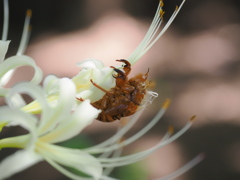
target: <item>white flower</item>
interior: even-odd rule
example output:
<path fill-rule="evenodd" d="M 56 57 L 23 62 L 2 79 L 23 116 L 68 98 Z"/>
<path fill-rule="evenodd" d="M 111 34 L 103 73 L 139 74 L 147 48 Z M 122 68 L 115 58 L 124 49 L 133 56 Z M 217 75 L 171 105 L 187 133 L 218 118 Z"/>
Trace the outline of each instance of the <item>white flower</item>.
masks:
<path fill-rule="evenodd" d="M 83 172 L 94 179 L 109 179 L 107 176 L 113 168 L 133 163 L 143 159 L 150 154 L 160 148 L 172 142 L 186 131 L 192 125 L 192 120 L 187 123 L 186 126 L 174 135 L 171 129 L 167 132 L 163 139 L 155 146 L 139 153 L 121 157 L 121 149 L 138 139 L 154 126 L 161 118 L 166 110 L 170 102 L 169 100 L 166 101 L 157 115 L 143 128 L 133 136 L 121 142 L 118 142 L 137 121 L 141 113 L 139 112 L 130 120 L 128 124 L 119 129 L 117 133 L 107 140 L 95 146 L 83 149 L 74 149 L 62 147 L 54 144 L 70 139 L 78 134 L 97 117 L 100 111 L 90 105 L 90 101 L 86 100 L 76 107 L 76 111 L 72 112 L 72 106 L 75 106 L 75 98 L 76 92 L 74 83 L 70 79 L 64 78 L 58 80 L 59 92 L 56 105 L 52 106 L 47 102 L 45 93 L 52 84 L 47 78 L 45 83 L 44 89 L 29 82 L 23 82 L 13 87 L 6 98 L 7 104 L 11 103 L 11 97 L 15 94 L 26 94 L 37 100 L 42 108 L 41 117 L 28 114 L 20 110 L 16 107 L 9 108 L 9 106 L 0 107 L 0 111 L 1 117 L 0 122 L 6 122 L 7 120 L 14 123 L 14 125 L 19 125 L 29 131 L 29 134 L 7 138 L 0 140 L 0 148 L 13 147 L 23 149 L 8 157 L 0 163 L 0 179 L 6 178 L 33 165 L 41 160 L 45 160 L 65 175 L 72 179 L 80 179 L 83 178 L 69 171 L 62 166 L 71 167 Z M 99 155 L 96 157 L 92 155 L 97 154 Z"/>
<path fill-rule="evenodd" d="M 40 87 L 28 82 L 21 83 L 13 87 L 6 98 L 8 103 L 11 101 L 11 97 L 16 93 L 23 93 L 27 94 L 38 101 L 42 108 L 41 118 L 39 118 L 21 111 L 16 108 L 10 108 L 6 106 L 0 108 L 1 122 L 5 122 L 7 120 L 14 123 L 15 125 L 19 125 L 29 131 L 29 134 L 16 137 L 13 137 L 0 140 L 0 148 L 9 147 L 25 148 L 24 149 L 5 159 L 0 165 L 0 179 L 6 178 L 11 175 L 24 169 L 44 159 L 54 166 L 57 167 L 61 167 L 59 164 L 77 169 L 91 175 L 95 179 L 99 179 L 102 175 L 102 167 L 100 163 L 97 159 L 86 152 L 62 147 L 53 144 L 69 139 L 80 133 L 80 131 L 93 121 L 98 115 L 100 111 L 91 106 L 89 100 L 86 100 L 77 107 L 75 112 L 71 113 L 71 109 L 75 102 L 75 87 L 71 80 L 66 78 L 59 80 L 59 93 L 57 105 L 53 107 L 49 105 L 46 100 L 44 91 Z"/>

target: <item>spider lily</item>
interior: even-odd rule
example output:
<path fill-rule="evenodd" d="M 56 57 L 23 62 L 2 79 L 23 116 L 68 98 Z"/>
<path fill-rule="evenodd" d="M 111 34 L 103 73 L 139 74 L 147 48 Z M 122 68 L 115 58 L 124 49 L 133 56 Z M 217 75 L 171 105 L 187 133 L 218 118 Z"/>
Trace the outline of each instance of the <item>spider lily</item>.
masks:
<path fill-rule="evenodd" d="M 46 101 L 44 89 L 46 92 L 48 88 L 42 89 L 40 87 L 29 82 L 23 82 L 13 87 L 6 98 L 6 102 L 14 104 L 11 97 L 18 92 L 18 94 L 23 93 L 27 94 L 38 101 L 42 108 L 42 112 L 39 118 L 24 112 L 15 107 L 9 108 L 9 106 L 4 106 L 0 108 L 1 118 L 2 122 L 8 121 L 15 125 L 19 125 L 28 130 L 29 134 L 4 139 L 0 140 L 0 148 L 11 147 L 22 148 L 24 149 L 19 151 L 2 161 L 0 165 L 0 179 L 6 178 L 11 175 L 24 169 L 44 159 L 54 166 L 59 167 L 61 165 L 73 167 L 78 170 L 82 171 L 94 177 L 94 179 L 99 179 L 102 173 L 102 169 L 101 165 L 97 159 L 85 152 L 61 147 L 53 144 L 59 142 L 64 141 L 73 137 L 79 133 L 83 128 L 92 122 L 97 116 L 100 111 L 91 106 L 89 100 L 86 100 L 77 107 L 75 112 L 71 113 L 71 109 L 75 102 L 75 87 L 71 80 L 66 78 L 59 80 L 59 96 L 57 104 L 53 107 Z"/>
<path fill-rule="evenodd" d="M 95 146 L 83 149 L 73 149 L 60 146 L 55 144 L 72 138 L 78 134 L 97 117 L 100 111 L 92 106 L 88 99 L 83 102 L 79 105 L 77 105 L 76 110 L 72 113 L 72 106 L 76 106 L 75 99 L 76 90 L 74 84 L 70 79 L 64 78 L 58 80 L 59 92 L 57 102 L 54 106 L 46 100 L 45 93 L 51 89 L 52 84 L 47 77 L 42 88 L 29 82 L 23 82 L 18 84 L 11 89 L 6 97 L 7 104 L 13 104 L 11 108 L 7 106 L 0 107 L 0 111 L 1 117 L 0 122 L 12 122 L 8 125 L 19 125 L 26 129 L 29 133 L 24 135 L 6 138 L 0 140 L 0 148 L 18 148 L 23 149 L 18 151 L 14 154 L 4 159 L 0 164 L 0 179 L 6 178 L 29 167 L 42 160 L 46 161 L 62 173 L 72 179 L 112 179 L 107 176 L 115 166 L 116 167 L 130 164 L 143 159 L 153 152 L 170 143 L 183 134 L 192 125 L 192 118 L 180 131 L 173 135 L 171 128 L 157 145 L 144 151 L 134 154 L 126 156 L 121 156 L 121 149 L 140 138 L 158 122 L 165 112 L 171 101 L 166 100 L 158 114 L 143 128 L 133 136 L 123 141 L 120 141 L 124 135 L 137 121 L 141 113 L 139 111 L 131 120 L 128 124 L 120 128 L 117 133 L 107 140 Z M 20 94 L 24 93 L 37 100 L 42 108 L 41 116 L 32 115 L 22 111 L 12 102 L 12 98 L 16 93 Z M 70 167 L 82 172 L 90 177 L 81 177 L 66 169 L 65 167 Z M 198 157 L 182 170 L 178 174 L 184 172 L 202 159 L 202 157 Z"/>

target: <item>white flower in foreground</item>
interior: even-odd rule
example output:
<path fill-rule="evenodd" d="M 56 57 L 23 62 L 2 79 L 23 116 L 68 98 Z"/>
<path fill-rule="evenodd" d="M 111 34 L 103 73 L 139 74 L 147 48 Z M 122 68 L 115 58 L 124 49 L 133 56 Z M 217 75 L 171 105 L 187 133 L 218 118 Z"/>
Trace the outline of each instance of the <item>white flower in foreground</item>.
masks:
<path fill-rule="evenodd" d="M 0 113 L 1 115 L 0 122 L 10 121 L 17 125 L 21 126 L 29 132 L 28 134 L 2 139 L 0 141 L 0 148 L 22 148 L 14 154 L 4 159 L 0 164 L 0 179 L 6 178 L 31 166 L 40 161 L 45 160 L 65 175 L 72 179 L 111 179 L 107 177 L 113 168 L 133 163 L 143 159 L 150 154 L 160 148 L 170 143 L 183 134 L 192 125 L 192 119 L 187 123 L 185 127 L 172 136 L 172 130 L 169 130 L 160 142 L 155 146 L 144 151 L 130 155 L 121 157 L 121 150 L 124 146 L 128 145 L 141 137 L 156 124 L 163 115 L 169 104 L 169 100 L 166 101 L 157 115 L 143 128 L 133 136 L 121 142 L 120 141 L 124 135 L 137 121 L 140 115 L 140 111 L 130 120 L 128 124 L 119 129 L 117 133 L 107 140 L 95 146 L 83 149 L 74 149 L 62 147 L 55 144 L 72 138 L 78 134 L 97 117 L 100 111 L 90 105 L 90 101 L 86 100 L 76 107 L 76 111 L 72 112 L 72 106 L 75 106 L 75 95 L 76 93 L 75 86 L 70 79 L 65 78 L 58 80 L 59 92 L 57 102 L 55 106 L 50 105 L 46 100 L 45 93 L 52 84 L 47 78 L 43 89 L 39 86 L 26 82 L 21 83 L 13 87 L 6 98 L 6 103 L 11 103 L 12 96 L 17 93 L 20 94 L 25 93 L 38 101 L 42 108 L 41 117 L 28 114 L 16 108 L 10 108 L 7 106 L 0 107 Z M 88 175 L 90 178 L 85 178 L 75 174 L 63 167 L 71 167 Z M 178 173 L 183 173 L 202 159 L 202 157 L 198 157 Z"/>
<path fill-rule="evenodd" d="M 91 106 L 89 100 L 86 100 L 77 107 L 75 112 L 71 113 L 71 109 L 75 102 L 75 87 L 71 80 L 66 78 L 64 78 L 59 81 L 59 95 L 57 105 L 53 107 L 50 106 L 46 100 L 44 91 L 39 86 L 26 82 L 18 84 L 11 89 L 9 95 L 6 97 L 8 104 L 12 97 L 16 93 L 23 93 L 27 94 L 38 101 L 42 107 L 41 117 L 39 119 L 32 115 L 26 113 L 17 109 L 12 109 L 6 106 L 0 108 L 1 120 L 3 122 L 7 120 L 21 126 L 30 132 L 29 134 L 15 137 L 12 137 L 0 140 L 0 148 L 9 147 L 24 148 L 2 161 L 0 165 L 0 179 L 6 178 L 11 175 L 20 171 L 44 159 L 54 166 L 61 167 L 59 164 L 77 169 L 77 170 L 82 171 L 98 180 L 102 174 L 102 167 L 99 161 L 94 157 L 83 151 L 65 148 L 53 144 L 69 139 L 75 136 L 84 128 L 94 120 L 98 115 L 100 111 Z"/>

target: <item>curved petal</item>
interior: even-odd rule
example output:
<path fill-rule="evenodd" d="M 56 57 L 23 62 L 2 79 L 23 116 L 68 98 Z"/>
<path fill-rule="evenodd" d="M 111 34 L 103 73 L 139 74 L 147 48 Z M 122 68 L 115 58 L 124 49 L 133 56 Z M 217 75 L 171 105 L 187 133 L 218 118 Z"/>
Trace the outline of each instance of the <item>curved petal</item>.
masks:
<path fill-rule="evenodd" d="M 93 81 L 103 88 L 108 91 L 109 90 L 113 87 L 115 86 L 115 80 L 112 76 L 113 72 L 113 69 L 108 67 L 105 67 L 100 70 L 98 69 L 84 69 L 80 71 L 78 75 L 72 78 L 72 79 L 76 86 L 77 90 L 77 97 L 85 99 L 90 99 L 92 103 L 102 98 L 105 93 L 106 92 L 104 92 L 93 85 L 90 80 L 92 79 Z"/>
<path fill-rule="evenodd" d="M 4 41 L 0 40 L 0 63 L 2 63 L 4 59 L 7 52 L 10 41 Z"/>
<path fill-rule="evenodd" d="M 25 143 L 27 144 L 20 143 L 19 146 L 23 146 L 26 150 L 21 150 L 10 156 L 4 159 L 0 164 L 0 179 L 3 179 L 8 177 L 29 167 L 41 160 L 40 156 L 36 155 L 34 152 L 35 147 L 35 143 L 37 139 L 37 133 L 36 129 L 37 119 L 36 119 L 32 116 L 19 110 L 15 109 L 11 109 L 6 106 L 4 106 L 0 108 L 0 112 L 1 116 L 0 117 L 0 122 L 4 122 L 8 121 L 12 122 L 16 125 L 19 125 L 28 130 L 30 135 L 26 142 Z M 14 147 L 13 141 L 9 140 L 8 144 L 13 146 Z M 6 146 L 7 140 L 3 139 Z M 16 147 L 17 145 L 20 142 L 16 142 Z M 0 146 L 1 148 L 1 144 L 0 142 Z"/>
<path fill-rule="evenodd" d="M 38 150 L 41 155 L 46 159 L 50 159 L 64 166 L 72 167 L 93 177 L 96 179 L 100 179 L 102 175 L 102 167 L 98 160 L 93 156 L 89 155 L 89 154 L 76 149 L 64 148 L 56 145 L 52 145 L 47 143 L 43 143 L 38 146 Z M 47 152 L 45 149 L 46 147 L 48 150 Z"/>
<path fill-rule="evenodd" d="M 45 97 L 45 95 L 42 89 L 38 86 L 29 82 L 21 82 L 10 89 L 9 94 L 5 97 L 7 104 L 14 108 L 16 108 L 15 104 L 12 98 L 13 97 L 17 94 L 25 93 L 32 97 L 32 98 L 37 100 L 41 105 L 44 110 L 45 113 L 42 114 L 42 116 L 46 117 L 50 115 L 51 115 L 51 110 L 50 112 L 49 107 Z"/>
<path fill-rule="evenodd" d="M 8 105 L 11 107 L 20 108 L 26 105 L 26 103 L 23 98 L 20 94 L 16 93 L 16 94 L 11 95 L 13 96 L 8 97 L 12 99 L 8 101 L 10 103 Z"/>
<path fill-rule="evenodd" d="M 43 134 L 43 133 L 51 131 L 55 128 L 56 128 L 57 124 L 61 123 L 61 121 L 65 121 L 70 119 L 67 118 L 70 117 L 70 113 L 72 108 L 75 104 L 76 98 L 75 99 L 76 91 L 75 86 L 71 80 L 67 78 L 63 78 L 59 80 L 59 88 L 58 97 L 56 105 L 55 107 L 50 106 L 50 109 L 52 113 L 52 116 L 49 116 L 48 114 L 48 118 L 41 118 L 41 122 L 39 125 L 39 134 Z"/>
<path fill-rule="evenodd" d="M 72 115 L 72 116 L 67 119 L 63 122 L 58 125 L 57 128 L 52 131 L 46 135 L 42 137 L 41 138 L 42 141 L 47 142 L 54 143 L 61 142 L 65 140 L 69 139 L 75 136 L 80 133 L 82 129 L 83 129 L 88 125 L 97 117 L 100 112 L 101 111 L 95 108 L 91 105 L 89 100 L 85 100 L 84 102 L 80 104 Z"/>
<path fill-rule="evenodd" d="M 60 79 L 57 77 L 53 75 L 48 75 L 44 80 L 43 85 L 45 92 L 47 95 L 51 95 L 57 93 L 58 93 L 59 89 L 59 83 Z"/>
<path fill-rule="evenodd" d="M 4 82 L 5 83 L 11 78 L 13 71 L 12 72 L 7 74 L 7 77 L 3 77 L 7 72 L 18 67 L 23 66 L 30 66 L 34 68 L 35 72 L 35 73 L 32 79 L 31 80 L 32 83 L 38 84 L 41 82 L 42 78 L 43 75 L 41 70 L 35 63 L 33 59 L 27 56 L 21 55 L 19 56 L 13 56 L 9 58 L 8 58 L 1 64 L 0 69 L 0 79 L 4 78 L 5 79 Z"/>
<path fill-rule="evenodd" d="M 88 58 L 82 61 L 77 63 L 77 66 L 82 67 L 84 69 L 100 69 L 104 68 L 104 64 L 102 63 L 103 62 L 93 58 Z"/>
<path fill-rule="evenodd" d="M 0 115 L 1 113 L 0 119 L 1 117 L 0 122 L 6 123 L 4 122 L 10 122 L 14 124 L 15 126 L 18 125 L 19 125 L 26 129 L 30 134 L 30 138 L 28 142 L 29 143 L 25 145 L 26 148 L 30 148 L 33 149 L 37 138 L 37 133 L 36 129 L 37 119 L 30 115 L 19 110 L 15 109 L 10 109 L 9 107 L 5 106 L 4 106 L 0 108 Z M 0 147 L 1 149 L 1 144 Z"/>
<path fill-rule="evenodd" d="M 50 75 L 45 78 L 43 83 L 45 94 L 48 95 L 47 100 L 48 101 L 50 106 L 55 106 L 57 102 L 59 89 L 59 83 L 60 79 L 53 75 Z M 32 102 L 23 107 L 22 110 L 28 113 L 35 114 L 39 114 L 43 111 L 42 110 L 41 106 L 38 101 L 37 102 L 36 100 Z"/>
<path fill-rule="evenodd" d="M 14 154 L 6 158 L 1 162 L 0 167 L 0 179 L 4 179 L 9 177 L 16 173 L 17 173 L 33 165 L 42 160 L 42 158 L 38 155 L 33 152 L 34 151 L 28 150 L 22 150 L 18 151 Z"/>

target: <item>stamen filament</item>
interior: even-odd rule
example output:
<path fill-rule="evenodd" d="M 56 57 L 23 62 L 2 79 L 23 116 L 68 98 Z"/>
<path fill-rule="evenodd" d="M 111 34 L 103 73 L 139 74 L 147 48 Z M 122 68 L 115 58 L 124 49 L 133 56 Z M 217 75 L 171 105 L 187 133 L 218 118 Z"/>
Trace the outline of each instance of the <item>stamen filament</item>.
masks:
<path fill-rule="evenodd" d="M 185 1 L 186 0 L 183 0 L 179 7 L 176 7 L 176 8 L 172 15 L 165 26 L 163 28 L 155 38 L 155 36 L 161 25 L 163 18 L 164 11 L 162 10 L 163 4 L 162 0 L 159 3 L 158 7 L 153 20 L 148 31 L 142 41 L 139 45 L 127 59 L 132 65 L 146 53 L 155 43 L 165 32 L 171 24 L 177 15 L 183 5 Z"/>
<path fill-rule="evenodd" d="M 121 166 L 136 162 L 143 159 L 147 156 L 153 152 L 170 143 L 177 139 L 180 136 L 184 133 L 191 127 L 192 123 L 190 120 L 183 128 L 171 137 L 168 138 L 168 136 L 170 136 L 169 132 L 165 135 L 167 135 L 167 139 L 163 141 L 162 139 L 156 146 L 155 146 L 149 149 L 135 154 L 122 157 L 117 158 L 105 159 L 100 159 L 100 161 L 104 163 L 103 166 L 105 167 L 109 167 L 113 166 L 118 167 L 116 166 Z"/>
<path fill-rule="evenodd" d="M 135 141 L 141 137 L 147 132 L 159 121 L 166 111 L 167 109 L 168 104 L 169 106 L 170 101 L 168 98 L 164 103 L 162 107 L 156 116 L 143 128 L 137 133 L 131 137 L 124 141 L 120 143 L 112 145 L 113 146 L 108 146 L 104 148 L 99 148 L 97 153 L 102 152 L 110 151 L 116 149 L 120 148 L 121 147 L 128 146 L 126 145 L 130 144 Z M 89 151 L 92 153 L 95 153 L 91 151 Z M 97 150 L 96 148 L 95 150 Z"/>
<path fill-rule="evenodd" d="M 8 32 L 9 18 L 9 7 L 8 0 L 4 0 L 4 14 L 3 27 L 2 38 L 0 38 L 4 41 L 8 40 L 7 39 Z"/>
<path fill-rule="evenodd" d="M 31 28 L 30 25 L 30 21 L 32 14 L 32 13 L 31 9 L 28 9 L 26 13 L 26 17 L 25 19 L 23 31 L 19 47 L 17 53 L 17 55 L 22 55 L 24 53 L 28 43 L 30 35 Z"/>
<path fill-rule="evenodd" d="M 121 129 L 116 132 L 112 137 L 105 141 L 97 145 L 93 146 L 89 148 L 83 149 L 81 150 L 91 153 L 99 153 L 98 149 L 100 149 L 107 146 L 112 144 L 122 138 L 123 135 L 136 123 L 143 111 L 143 109 L 141 110 L 133 115 L 133 116 L 127 125 L 123 126 L 125 127 Z"/>
<path fill-rule="evenodd" d="M 178 177 L 186 172 L 192 168 L 204 159 L 204 154 L 201 153 L 189 162 L 174 172 L 173 173 L 161 178 L 155 179 L 156 180 L 166 180 L 173 179 L 177 177 Z"/>

